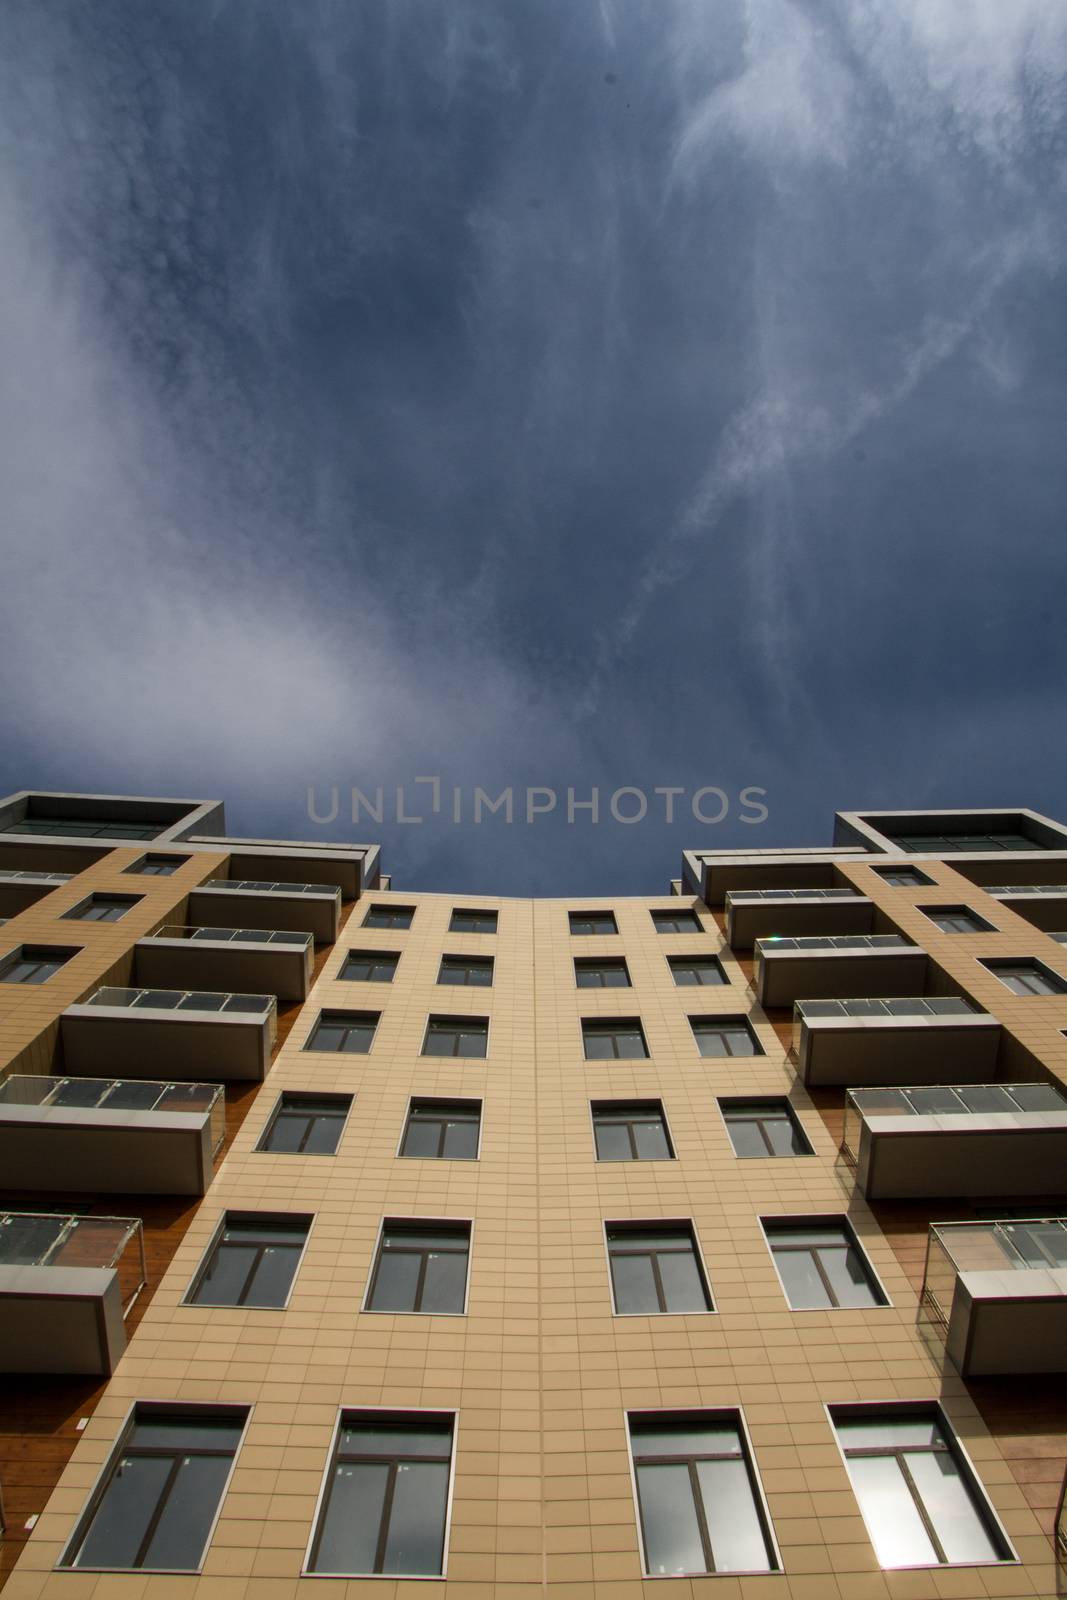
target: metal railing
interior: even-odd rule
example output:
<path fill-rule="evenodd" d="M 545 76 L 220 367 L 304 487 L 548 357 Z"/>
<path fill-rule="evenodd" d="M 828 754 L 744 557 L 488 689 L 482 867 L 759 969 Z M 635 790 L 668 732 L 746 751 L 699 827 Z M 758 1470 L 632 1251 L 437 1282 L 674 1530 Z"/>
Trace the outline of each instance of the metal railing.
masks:
<path fill-rule="evenodd" d="M 872 1117 L 967 1115 L 975 1116 L 1010 1113 L 1067 1112 L 1067 1096 L 1051 1084 L 1030 1082 L 1021 1084 L 937 1085 L 902 1088 L 882 1087 L 846 1090 L 843 1129 L 840 1153 L 852 1165 L 857 1159 L 863 1122 Z"/>
<path fill-rule="evenodd" d="M 225 1094 L 220 1084 L 158 1081 L 137 1079 L 70 1078 L 52 1075 L 11 1074 L 0 1080 L 0 1104 L 97 1110 L 130 1110 L 180 1113 L 205 1111 L 209 1113 L 213 1154 L 217 1155 L 225 1139 Z"/>
<path fill-rule="evenodd" d="M 1038 1217 L 1018 1220 L 933 1223 L 929 1226 L 920 1305 L 928 1310 L 937 1324 L 947 1327 L 956 1280 L 964 1272 L 1067 1268 L 1067 1217 Z"/>
<path fill-rule="evenodd" d="M 200 887 L 204 888 L 246 892 L 313 894 L 340 898 L 340 886 L 325 884 L 311 884 L 280 881 L 240 880 L 232 879 L 208 879 Z"/>
<path fill-rule="evenodd" d="M 0 1266 L 48 1266 L 70 1268 L 117 1268 L 124 1317 L 128 1315 L 147 1279 L 142 1221 L 138 1218 L 53 1213 L 0 1211 Z"/>
<path fill-rule="evenodd" d="M 149 937 L 200 941 L 290 945 L 306 949 L 313 943 L 313 934 L 290 930 L 270 930 L 251 928 L 229 928 L 188 925 L 165 925 Z"/>
<path fill-rule="evenodd" d="M 909 949 L 920 953 L 917 948 L 900 934 L 854 934 L 834 936 L 824 935 L 790 936 L 768 935 L 756 940 L 755 945 L 757 955 L 784 950 L 856 950 Z"/>
<path fill-rule="evenodd" d="M 102 986 L 85 1003 L 89 1005 L 155 1011 L 193 1013 L 268 1015 L 272 1046 L 277 1036 L 277 1001 L 274 995 Z"/>
<path fill-rule="evenodd" d="M 800 899 L 836 900 L 866 898 L 859 890 L 849 887 L 836 887 L 832 888 L 798 888 L 733 890 L 727 891 L 726 898 L 728 903 L 756 903 L 764 901 L 786 901 Z"/>

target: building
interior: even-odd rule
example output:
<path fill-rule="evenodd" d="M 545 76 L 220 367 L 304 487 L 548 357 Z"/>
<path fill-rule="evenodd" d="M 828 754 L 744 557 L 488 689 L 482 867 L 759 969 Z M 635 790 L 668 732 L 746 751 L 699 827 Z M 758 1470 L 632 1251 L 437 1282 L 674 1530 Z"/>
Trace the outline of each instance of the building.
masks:
<path fill-rule="evenodd" d="M 688 853 L 670 892 L 647 899 L 499 900 L 392 890 L 375 847 L 228 838 L 216 803 L 23 792 L 0 809 L 0 1372 L 4 1600 L 288 1600 L 297 1595 L 625 1600 L 661 1592 L 752 1600 L 961 1600 L 1058 1594 L 1055 1528 L 1067 1432 L 1067 828 L 1029 811 L 839 814 L 831 847 Z"/>

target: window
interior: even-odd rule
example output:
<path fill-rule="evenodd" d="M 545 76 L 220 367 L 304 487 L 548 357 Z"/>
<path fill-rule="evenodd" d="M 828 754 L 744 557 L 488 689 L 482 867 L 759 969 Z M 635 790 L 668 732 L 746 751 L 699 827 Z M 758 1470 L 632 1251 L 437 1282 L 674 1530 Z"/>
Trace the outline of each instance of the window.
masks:
<path fill-rule="evenodd" d="M 286 1090 L 282 1095 L 256 1149 L 260 1152 L 323 1155 L 335 1155 L 352 1103 L 352 1097 L 345 1095 L 318 1095 Z"/>
<path fill-rule="evenodd" d="M 431 1016 L 428 1021 L 422 1052 L 424 1056 L 444 1056 L 470 1058 L 485 1058 L 487 1054 L 489 1019 L 484 1017 L 450 1016 Z"/>
<path fill-rule="evenodd" d="M 414 915 L 414 908 L 409 906 L 393 906 L 385 904 L 373 904 L 368 909 L 362 926 L 370 928 L 403 930 L 410 928 Z"/>
<path fill-rule="evenodd" d="M 349 950 L 343 965 L 337 975 L 339 979 L 349 981 L 392 983 L 400 957 L 397 953 L 387 951 Z"/>
<path fill-rule="evenodd" d="M 441 1413 L 343 1412 L 307 1562 L 308 1571 L 345 1576 L 384 1574 L 417 1577 L 443 1575 L 447 1516 L 452 1462 L 454 1419 Z"/>
<path fill-rule="evenodd" d="M 107 922 L 119 921 L 132 907 L 140 903 L 142 897 L 133 895 L 111 895 L 94 893 L 63 914 L 63 919 L 72 920 Z"/>
<path fill-rule="evenodd" d="M 715 1573 L 770 1572 L 780 1568 L 777 1553 L 739 1412 L 630 1414 L 629 1427 L 645 1573 L 651 1576 Z"/>
<path fill-rule="evenodd" d="M 60 818 L 33 816 L 5 825 L 1 831 L 11 834 L 29 834 L 56 837 L 88 838 L 93 837 L 126 840 L 149 840 L 157 837 L 162 830 L 160 825 L 141 822 L 109 820 L 101 818 Z"/>
<path fill-rule="evenodd" d="M 1016 996 L 1046 996 L 1067 993 L 1067 981 L 1043 963 L 1034 959 L 1020 961 L 1006 960 L 992 960 L 981 963 L 991 972 Z"/>
<path fill-rule="evenodd" d="M 494 971 L 494 961 L 492 957 L 470 957 L 445 954 L 442 958 L 437 980 L 438 984 L 458 986 L 492 986 Z"/>
<path fill-rule="evenodd" d="M 198 1571 L 248 1415 L 247 1410 L 228 1407 L 178 1407 L 138 1404 L 130 1424 L 60 1564 L 89 1569 L 137 1569 L 149 1571 Z"/>
<path fill-rule="evenodd" d="M 690 1022 L 700 1055 L 713 1058 L 762 1055 L 764 1052 L 746 1020 L 741 1017 L 690 1017 Z"/>
<path fill-rule="evenodd" d="M 762 1158 L 812 1155 L 813 1151 L 788 1101 L 780 1098 L 722 1099 L 719 1104 L 735 1154 L 740 1158 Z"/>
<path fill-rule="evenodd" d="M 66 962 L 80 951 L 63 947 L 21 945 L 0 960 L 0 983 L 37 985 L 42 984 L 57 973 Z"/>
<path fill-rule="evenodd" d="M 307 1238 L 311 1219 L 306 1216 L 254 1215 L 227 1213 L 222 1227 L 186 1297 L 187 1304 L 278 1309 L 286 1304 Z"/>
<path fill-rule="evenodd" d="M 917 834 L 885 835 L 906 852 L 937 854 L 1008 851 L 1013 852 L 1033 852 L 1048 848 L 1039 841 L 1013 831 L 990 831 L 982 832 L 951 834 Z"/>
<path fill-rule="evenodd" d="M 571 936 L 617 935 L 618 930 L 613 912 L 579 912 L 569 912 L 569 925 Z"/>
<path fill-rule="evenodd" d="M 847 1220 L 836 1217 L 813 1217 L 799 1220 L 762 1219 L 764 1230 L 790 1306 L 794 1310 L 886 1306 L 889 1302 L 877 1282 Z"/>
<path fill-rule="evenodd" d="M 714 1309 L 700 1262 L 692 1227 L 689 1222 L 662 1222 L 658 1223 L 607 1223 L 606 1230 L 615 1310 L 617 1314 L 649 1314 L 707 1312 Z"/>
<path fill-rule="evenodd" d="M 668 956 L 668 963 L 676 986 L 714 986 L 725 985 L 729 981 L 719 959 L 714 956 Z"/>
<path fill-rule="evenodd" d="M 657 933 L 664 934 L 703 932 L 703 925 L 694 911 L 685 909 L 666 909 L 664 910 L 652 910 L 650 914 Z"/>
<path fill-rule="evenodd" d="M 498 913 L 494 910 L 474 910 L 463 908 L 457 908 L 452 911 L 449 927 L 449 932 L 458 932 L 492 934 L 497 932 Z"/>
<path fill-rule="evenodd" d="M 155 853 L 150 852 L 122 870 L 126 873 L 139 875 L 160 876 L 171 875 L 187 862 L 188 857 Z"/>
<path fill-rule="evenodd" d="M 366 1300 L 366 1310 L 381 1312 L 435 1314 L 463 1314 L 465 1310 L 470 1242 L 470 1224 L 435 1221 L 385 1219 Z"/>
<path fill-rule="evenodd" d="M 641 1022 L 637 1018 L 599 1019 L 583 1018 L 581 1023 L 585 1058 L 590 1060 L 647 1058 L 649 1054 Z"/>
<path fill-rule="evenodd" d="M 984 1495 L 938 1406 L 922 1407 L 833 1407 L 830 1413 L 849 1476 L 880 1565 L 887 1568 L 979 1563 L 1012 1559 L 1012 1551 L 996 1525 Z"/>
<path fill-rule="evenodd" d="M 906 866 L 873 867 L 874 872 L 890 886 L 903 887 L 922 887 L 934 885 L 935 880 L 918 869 Z"/>
<path fill-rule="evenodd" d="M 659 1160 L 675 1159 L 662 1103 L 657 1100 L 635 1102 L 594 1101 L 591 1106 L 597 1160 L 602 1161 Z"/>
<path fill-rule="evenodd" d="M 574 965 L 576 984 L 578 988 L 627 988 L 632 986 L 625 958 L 575 958 Z"/>
<path fill-rule="evenodd" d="M 481 1102 L 476 1100 L 452 1100 L 426 1098 L 411 1100 L 400 1151 L 401 1157 L 460 1160 L 475 1160 L 478 1155 L 480 1134 Z"/>
<path fill-rule="evenodd" d="M 371 1048 L 380 1014 L 372 1011 L 354 1011 L 324 1010 L 303 1048 L 310 1050 L 366 1054 Z"/>
<path fill-rule="evenodd" d="M 966 906 L 919 906 L 918 909 L 933 922 L 938 929 L 948 934 L 965 934 L 996 931 L 990 923 Z"/>

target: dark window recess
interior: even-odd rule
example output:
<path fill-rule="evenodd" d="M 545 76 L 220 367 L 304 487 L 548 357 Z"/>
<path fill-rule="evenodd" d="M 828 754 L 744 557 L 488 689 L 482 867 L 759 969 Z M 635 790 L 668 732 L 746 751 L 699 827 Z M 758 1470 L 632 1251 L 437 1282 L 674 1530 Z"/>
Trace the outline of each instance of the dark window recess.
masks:
<path fill-rule="evenodd" d="M 813 1151 L 791 1107 L 785 1099 L 719 1100 L 720 1107 L 735 1154 L 741 1158 L 758 1158 L 811 1155 Z"/>
<path fill-rule="evenodd" d="M 612 912 L 597 912 L 569 912 L 569 929 L 572 936 L 616 935 L 618 931 L 615 917 Z"/>
<path fill-rule="evenodd" d="M 582 1019 L 582 1032 L 585 1058 L 591 1060 L 647 1058 L 649 1054 L 641 1022 L 636 1018 L 608 1019 L 587 1019 Z"/>
<path fill-rule="evenodd" d="M 182 856 L 152 853 L 148 853 L 124 869 L 125 873 L 153 876 L 170 876 L 184 865 L 189 858 Z"/>
<path fill-rule="evenodd" d="M 953 934 L 964 934 L 996 931 L 990 923 L 966 906 L 919 906 L 918 909 L 931 920 L 940 931 Z"/>
<path fill-rule="evenodd" d="M 350 950 L 338 975 L 338 979 L 350 981 L 392 983 L 400 959 L 396 952 L 363 950 Z"/>
<path fill-rule="evenodd" d="M 428 1021 L 422 1052 L 424 1056 L 437 1056 L 484 1059 L 487 1054 L 488 1018 L 433 1016 Z"/>
<path fill-rule="evenodd" d="M 674 1154 L 662 1106 L 659 1101 L 625 1102 L 593 1102 L 592 1112 L 597 1158 L 602 1161 L 659 1160 L 674 1159 Z"/>
<path fill-rule="evenodd" d="M 256 1148 L 261 1152 L 319 1155 L 335 1155 L 352 1102 L 351 1096 L 306 1094 L 294 1091 L 283 1093 L 273 1115 Z"/>
<path fill-rule="evenodd" d="M 401 1156 L 407 1158 L 472 1160 L 477 1158 L 479 1144 L 481 1109 L 479 1101 L 454 1100 L 413 1099 L 410 1106 L 401 1147 Z"/>
<path fill-rule="evenodd" d="M 492 934 L 497 933 L 498 913 L 494 910 L 472 910 L 457 908 L 452 911 L 449 928 L 449 932 L 458 932 Z"/>
<path fill-rule="evenodd" d="M 382 1574 L 418 1577 L 443 1573 L 448 1494 L 453 1442 L 453 1420 L 434 1413 L 345 1412 L 342 1421 L 312 1544 L 309 1571 L 346 1576 Z"/>
<path fill-rule="evenodd" d="M 471 957 L 456 955 L 444 955 L 441 961 L 437 982 L 442 985 L 487 987 L 492 986 L 494 973 L 494 962 L 492 957 Z"/>
<path fill-rule="evenodd" d="M 133 1425 L 121 1443 L 79 1529 L 61 1564 L 78 1568 L 194 1572 L 199 1568 L 248 1413 L 225 1407 L 178 1409 L 137 1405 Z"/>
<path fill-rule="evenodd" d="M 700 1056 L 714 1058 L 763 1055 L 764 1051 L 744 1018 L 689 1018 Z"/>
<path fill-rule="evenodd" d="M 729 982 L 720 960 L 714 956 L 672 956 L 667 959 L 676 986 L 722 986 Z"/>
<path fill-rule="evenodd" d="M 188 1304 L 266 1308 L 278 1308 L 284 1305 L 290 1292 L 302 1250 L 306 1242 L 311 1219 L 304 1217 L 228 1218 L 199 1273 L 187 1298 Z"/>
<path fill-rule="evenodd" d="M 625 958 L 575 958 L 574 965 L 576 984 L 578 988 L 628 988 L 632 986 Z"/>
<path fill-rule="evenodd" d="M 1019 996 L 1046 996 L 1067 993 L 1067 981 L 1043 963 L 1034 959 L 1017 961 L 1007 960 L 986 961 L 981 963 L 1013 993 Z"/>
<path fill-rule="evenodd" d="M 791 1308 L 797 1310 L 885 1306 L 887 1302 L 851 1229 L 844 1220 L 814 1217 L 808 1221 L 764 1221 L 764 1229 Z"/>
<path fill-rule="evenodd" d="M 924 887 L 934 885 L 936 880 L 914 867 L 902 866 L 878 867 L 873 869 L 888 885 L 899 887 Z"/>
<path fill-rule="evenodd" d="M 56 974 L 79 951 L 56 947 L 24 945 L 0 959 L 0 983 L 38 985 L 43 983 Z"/>
<path fill-rule="evenodd" d="M 63 918 L 69 920 L 107 922 L 117 922 L 134 906 L 140 903 L 141 897 L 133 895 L 117 895 L 93 894 L 63 914 Z"/>
<path fill-rule="evenodd" d="M 370 1051 L 380 1014 L 372 1012 L 323 1011 L 304 1047 L 309 1050 L 364 1054 Z"/>
<path fill-rule="evenodd" d="M 367 1299 L 368 1310 L 401 1313 L 421 1313 L 460 1314 L 464 1311 L 470 1243 L 470 1224 L 388 1220 L 384 1226 Z"/>
<path fill-rule="evenodd" d="M 1009 831 L 989 831 L 972 833 L 887 835 L 902 851 L 938 855 L 974 852 L 1036 852 L 1049 847 L 1020 833 Z"/>
<path fill-rule="evenodd" d="M 362 925 L 369 928 L 402 930 L 410 928 L 414 915 L 414 908 L 409 906 L 394 906 L 383 904 L 373 904 L 368 909 Z"/>
<path fill-rule="evenodd" d="M 656 932 L 663 934 L 686 933 L 701 933 L 705 930 L 699 918 L 693 910 L 671 909 L 653 910 L 650 913 Z"/>
<path fill-rule="evenodd" d="M 607 1224 L 607 1235 L 615 1308 L 618 1313 L 645 1314 L 704 1312 L 714 1309 L 700 1263 L 690 1223 L 643 1224 Z"/>

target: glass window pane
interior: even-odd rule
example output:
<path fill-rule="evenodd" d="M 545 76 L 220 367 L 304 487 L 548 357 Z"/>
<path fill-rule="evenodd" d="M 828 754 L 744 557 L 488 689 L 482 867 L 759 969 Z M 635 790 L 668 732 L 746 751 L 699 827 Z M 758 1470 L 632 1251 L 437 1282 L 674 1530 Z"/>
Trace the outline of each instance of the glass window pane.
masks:
<path fill-rule="evenodd" d="M 195 1448 L 204 1448 L 232 1453 L 238 1445 L 245 1419 L 237 1420 L 231 1416 L 220 1418 L 216 1415 L 190 1417 L 186 1415 L 149 1413 L 138 1417 L 131 1439 L 131 1447 L 162 1447 L 178 1453 Z"/>
<path fill-rule="evenodd" d="M 634 1031 L 630 1032 L 620 1032 L 615 1035 L 617 1050 L 617 1054 L 620 1059 L 631 1059 L 644 1058 L 647 1053 L 645 1049 L 643 1037 L 639 1032 Z"/>
<path fill-rule="evenodd" d="M 835 1421 L 835 1427 L 844 1449 L 906 1446 L 929 1446 L 944 1442 L 935 1418 L 928 1416 L 917 1417 L 890 1413 L 871 1417 L 858 1416 Z"/>
<path fill-rule="evenodd" d="M 122 1457 L 75 1559 L 76 1566 L 132 1567 L 173 1464 L 169 1458 L 138 1458 Z"/>
<path fill-rule="evenodd" d="M 428 1254 L 420 1310 L 424 1312 L 462 1313 L 465 1293 L 468 1257 L 467 1252 L 449 1251 Z"/>
<path fill-rule="evenodd" d="M 740 1433 L 736 1427 L 716 1421 L 708 1424 L 697 1422 L 634 1423 L 630 1426 L 635 1458 L 676 1454 L 689 1455 L 741 1455 Z"/>
<path fill-rule="evenodd" d="M 253 1245 L 219 1244 L 208 1264 L 193 1296 L 196 1303 L 233 1306 L 237 1304 L 255 1260 L 256 1249 Z"/>
<path fill-rule="evenodd" d="M 292 1246 L 268 1246 L 262 1253 L 245 1300 L 246 1305 L 266 1308 L 283 1306 L 291 1288 L 299 1258 L 299 1249 Z"/>
<path fill-rule="evenodd" d="M 318 1114 L 311 1118 L 308 1135 L 304 1145 L 304 1154 L 333 1155 L 336 1151 L 344 1123 L 344 1114 L 340 1112 Z"/>
<path fill-rule="evenodd" d="M 475 1159 L 477 1155 L 480 1124 L 478 1120 L 464 1119 L 457 1121 L 449 1121 L 446 1126 L 444 1149 L 445 1156 L 449 1159 Z"/>
<path fill-rule="evenodd" d="M 928 1515 L 949 1562 L 999 1560 L 1001 1553 L 992 1540 L 951 1455 L 945 1452 L 909 1454 L 907 1463 Z"/>
<path fill-rule="evenodd" d="M 439 1121 L 412 1116 L 409 1120 L 404 1140 L 403 1153 L 406 1158 L 435 1158 L 438 1153 L 441 1129 Z"/>
<path fill-rule="evenodd" d="M 449 1423 L 418 1422 L 378 1423 L 362 1421 L 353 1417 L 351 1425 L 342 1427 L 340 1447 L 340 1454 L 399 1456 L 407 1458 L 415 1456 L 448 1457 L 451 1449 L 452 1429 Z"/>
<path fill-rule="evenodd" d="M 717 1572 L 739 1572 L 770 1569 L 766 1540 L 754 1500 L 745 1461 L 739 1459 L 728 1461 L 701 1461 L 697 1467 L 706 1521 L 712 1548 L 714 1567 Z"/>
<path fill-rule="evenodd" d="M 708 1571 L 694 1503 L 688 1467 L 683 1465 L 639 1466 L 636 1471 L 648 1573 L 660 1575 L 703 1572 Z"/>
<path fill-rule="evenodd" d="M 584 1039 L 586 1058 L 591 1060 L 614 1059 L 614 1049 L 611 1037 L 603 1034 L 597 1034 L 586 1031 Z"/>
<path fill-rule="evenodd" d="M 851 1244 L 841 1249 L 821 1249 L 819 1253 L 821 1264 L 831 1284 L 839 1305 L 844 1308 L 875 1306 L 883 1303 L 868 1278 L 862 1257 L 855 1247 Z"/>
<path fill-rule="evenodd" d="M 671 1155 L 664 1126 L 661 1120 L 636 1122 L 633 1130 L 639 1159 L 648 1160 L 669 1159 Z"/>
<path fill-rule="evenodd" d="M 264 1145 L 264 1149 L 279 1153 L 297 1153 L 307 1125 L 307 1117 L 280 1113 L 271 1127 Z"/>
<path fill-rule="evenodd" d="M 660 1309 L 650 1256 L 618 1256 L 613 1254 L 611 1259 L 612 1275 L 615 1294 L 616 1308 L 619 1313 L 657 1314 Z"/>
<path fill-rule="evenodd" d="M 596 1122 L 595 1127 L 595 1134 L 598 1159 L 604 1161 L 627 1161 L 633 1159 L 628 1129 L 627 1125 L 622 1123 L 606 1123 Z"/>
<path fill-rule="evenodd" d="M 808 1153 L 806 1141 L 803 1134 L 788 1115 L 784 1114 L 780 1116 L 770 1116 L 764 1119 L 763 1126 L 775 1156 L 803 1155 Z"/>
<path fill-rule="evenodd" d="M 689 1252 L 661 1253 L 658 1257 L 661 1279 L 666 1300 L 666 1309 L 671 1312 L 702 1312 L 708 1310 L 708 1300 L 700 1275 L 695 1255 Z"/>
<path fill-rule="evenodd" d="M 414 1308 L 416 1291 L 421 1258 L 417 1253 L 383 1252 L 380 1257 L 370 1306 L 377 1311 L 411 1312 Z"/>
<path fill-rule="evenodd" d="M 187 1456 L 183 1458 L 142 1565 L 159 1569 L 192 1569 L 198 1565 L 233 1460 L 227 1456 Z"/>
<path fill-rule="evenodd" d="M 335 1468 L 321 1534 L 313 1563 L 315 1571 L 345 1574 L 364 1574 L 373 1572 L 390 1467 L 383 1463 L 338 1463 Z"/>
<path fill-rule="evenodd" d="M 402 1462 L 398 1464 L 382 1572 L 401 1574 L 432 1574 L 441 1572 L 449 1471 L 447 1463 Z"/>
<path fill-rule="evenodd" d="M 830 1308 L 831 1302 L 808 1249 L 774 1251 L 775 1260 L 791 1307 L 797 1310 Z"/>
<path fill-rule="evenodd" d="M 763 1158 L 768 1156 L 767 1146 L 761 1133 L 759 1123 L 753 1119 L 733 1119 L 727 1118 L 727 1125 L 730 1138 L 736 1155 L 740 1158 Z"/>
<path fill-rule="evenodd" d="M 917 1507 L 893 1457 L 849 1457 L 846 1463 L 880 1565 L 884 1567 L 937 1564 L 937 1555 L 924 1527 Z"/>

